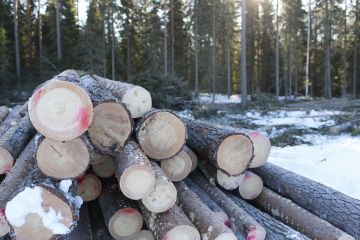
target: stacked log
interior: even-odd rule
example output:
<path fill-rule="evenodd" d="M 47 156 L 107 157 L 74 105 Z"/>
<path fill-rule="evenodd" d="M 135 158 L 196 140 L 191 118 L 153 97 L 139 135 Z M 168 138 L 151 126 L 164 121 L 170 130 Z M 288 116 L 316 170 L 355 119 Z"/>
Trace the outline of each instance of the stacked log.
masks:
<path fill-rule="evenodd" d="M 9 108 L 8 108 L 5 106 L 0 106 L 0 123 L 2 123 L 9 113 L 10 112 Z"/>

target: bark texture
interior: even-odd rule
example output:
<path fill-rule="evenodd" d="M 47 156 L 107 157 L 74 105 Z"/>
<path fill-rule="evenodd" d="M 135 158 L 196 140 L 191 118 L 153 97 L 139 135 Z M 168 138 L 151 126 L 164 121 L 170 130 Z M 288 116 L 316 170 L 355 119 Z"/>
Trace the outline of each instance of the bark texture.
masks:
<path fill-rule="evenodd" d="M 114 239 L 110 234 L 108 229 L 105 223 L 103 214 L 100 207 L 98 200 L 97 200 L 87 203 L 91 225 L 91 229 L 93 238 L 93 240 L 112 240 Z"/>
<path fill-rule="evenodd" d="M 8 110 L 10 109 L 5 106 L 0 106 L 0 123 L 2 123 L 9 113 L 10 111 Z"/>
<path fill-rule="evenodd" d="M 261 231 L 265 232 L 265 229 L 252 217 L 237 205 L 230 199 L 221 190 L 211 183 L 196 169 L 190 176 L 191 180 L 205 191 L 228 215 L 232 222 L 241 233 L 246 237 L 251 235 L 253 231 Z"/>
<path fill-rule="evenodd" d="M 360 239 L 360 201 L 347 196 L 337 191 L 323 185 L 291 172 L 270 163 L 268 163 L 263 166 L 252 170 L 263 179 L 265 186 L 285 197 L 290 199 L 300 206 L 306 209 L 337 227 L 358 239 Z"/>
<path fill-rule="evenodd" d="M 210 209 L 206 204 L 201 201 L 195 193 L 190 190 L 184 182 L 179 182 L 174 184 L 178 191 L 179 201 L 179 205 L 185 213 L 201 233 L 202 237 L 211 240 L 215 240 L 219 236 L 226 233 L 233 234 L 231 230 L 223 224 L 223 223 Z M 235 235 L 232 236 L 236 239 Z"/>
<path fill-rule="evenodd" d="M 27 111 L 27 103 L 23 104 L 25 105 L 19 105 L 15 106 L 3 121 L 0 125 L 0 136 L 6 132 L 7 130 L 13 126 L 17 125 L 20 120 L 26 115 Z"/>
<path fill-rule="evenodd" d="M 89 215 L 88 209 L 88 205 L 84 204 L 83 204 L 80 210 L 79 220 L 76 226 L 72 231 L 72 232 L 65 236 L 60 238 L 60 240 L 93 240 Z"/>

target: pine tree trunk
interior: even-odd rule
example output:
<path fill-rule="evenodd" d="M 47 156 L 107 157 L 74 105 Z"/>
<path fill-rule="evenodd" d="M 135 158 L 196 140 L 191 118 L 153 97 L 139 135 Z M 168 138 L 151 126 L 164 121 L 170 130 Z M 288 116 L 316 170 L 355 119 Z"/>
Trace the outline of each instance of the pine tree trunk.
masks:
<path fill-rule="evenodd" d="M 198 97 L 199 91 L 199 77 L 198 58 L 198 6 L 199 8 L 198 4 L 199 4 L 198 0 L 195 0 L 194 4 L 195 10 L 195 29 L 194 38 L 195 50 L 194 48 L 195 54 L 194 52 L 195 56 L 195 97 Z"/>
<path fill-rule="evenodd" d="M 280 89 L 279 72 L 279 17 L 278 13 L 279 9 L 279 5 L 278 1 L 280 0 L 276 0 L 276 54 L 275 58 L 276 64 L 276 70 L 275 68 L 276 74 L 276 95 L 277 99 L 279 99 L 280 93 Z"/>
<path fill-rule="evenodd" d="M 302 234 L 291 228 L 285 224 L 277 220 L 266 213 L 251 205 L 242 199 L 230 193 L 227 193 L 227 196 L 243 209 L 257 221 L 265 228 L 267 233 L 266 238 L 268 240 L 310 240 L 309 238 Z"/>
<path fill-rule="evenodd" d="M 307 39 L 306 58 L 306 74 L 305 91 L 305 95 L 306 99 L 309 95 L 309 91 L 310 76 L 310 58 L 311 40 L 311 0 L 308 0 L 308 14 Z"/>
<path fill-rule="evenodd" d="M 300 206 L 306 209 L 356 238 L 360 238 L 360 221 L 357 220 L 360 218 L 360 201 L 347 196 L 330 188 L 293 173 L 269 163 L 268 163 L 263 166 L 252 170 L 263 179 L 264 183 L 267 187 L 298 204 Z"/>
<path fill-rule="evenodd" d="M 228 214 L 232 222 L 236 227 L 237 230 L 241 232 L 243 236 L 250 238 L 250 235 L 255 240 L 264 240 L 266 235 L 265 229 L 254 220 L 251 216 L 238 206 L 230 199 L 218 188 L 212 184 L 197 170 L 190 174 L 190 179 L 196 184 L 200 187 Z"/>
<path fill-rule="evenodd" d="M 178 191 L 179 199 L 179 204 L 185 213 L 197 228 L 202 236 L 203 239 L 214 240 L 222 239 L 231 240 L 237 240 L 237 239 L 233 232 L 229 228 L 225 226 L 219 218 L 199 199 L 197 195 L 188 188 L 186 184 L 182 182 L 179 182 L 174 185 Z"/>
<path fill-rule="evenodd" d="M 343 77 L 341 83 L 341 96 L 344 97 L 345 97 L 347 88 L 347 71 L 348 67 L 347 60 L 347 1 L 344 2 L 345 7 L 344 14 L 344 20 L 343 44 Z"/>
<path fill-rule="evenodd" d="M 37 11 L 38 19 L 38 35 L 39 53 L 39 59 L 40 67 L 39 65 L 40 75 L 40 79 L 42 79 L 43 73 L 43 53 L 42 36 L 42 19 L 40 10 L 41 8 L 41 0 L 38 0 L 38 13 Z"/>
<path fill-rule="evenodd" d="M 56 3 L 56 29 L 57 47 L 57 55 L 58 61 L 59 63 L 62 59 L 62 54 L 61 37 L 61 25 L 60 21 L 61 9 L 61 0 L 57 0 Z"/>
<path fill-rule="evenodd" d="M 20 78 L 20 72 L 21 68 L 20 63 L 20 52 L 19 39 L 18 20 L 18 8 L 19 0 L 13 0 L 14 14 L 14 29 L 15 47 L 15 52 L 16 70 L 16 74 L 17 78 Z"/>
<path fill-rule="evenodd" d="M 213 4 L 212 21 L 212 86 L 213 100 L 212 98 L 213 103 L 215 102 L 216 86 L 216 41 L 216 17 L 215 13 L 216 5 L 217 0 L 213 0 Z"/>
<path fill-rule="evenodd" d="M 242 1 L 242 22 L 241 27 L 242 25 L 241 34 L 241 103 L 244 108 L 247 104 L 247 65 L 246 60 L 247 62 L 246 55 L 247 52 L 246 43 L 246 1 Z"/>
<path fill-rule="evenodd" d="M 168 45 L 167 22 L 167 14 L 168 16 L 167 9 L 167 1 L 164 1 L 164 34 L 164 75 L 167 76 L 168 74 Z"/>
<path fill-rule="evenodd" d="M 356 7 L 355 5 L 356 13 L 355 22 L 354 39 L 354 46 L 353 69 L 353 87 L 352 85 L 353 97 L 356 98 L 357 96 L 357 81 L 358 61 L 358 47 L 359 45 L 357 41 L 358 41 L 358 37 L 359 31 L 358 27 L 359 15 L 359 0 L 356 0 Z"/>
<path fill-rule="evenodd" d="M 130 38 L 131 34 L 130 29 L 129 31 L 130 26 L 128 25 L 126 30 L 127 38 L 127 82 L 132 82 L 132 68 L 131 55 L 132 47 Z"/>
<path fill-rule="evenodd" d="M 114 23 L 114 5 L 113 7 L 114 3 L 113 0 L 111 0 L 110 4 L 111 4 L 110 8 L 111 14 L 110 12 L 111 22 L 111 53 L 112 71 L 112 79 L 115 80 L 116 80 L 116 76 L 115 61 L 115 40 Z"/>

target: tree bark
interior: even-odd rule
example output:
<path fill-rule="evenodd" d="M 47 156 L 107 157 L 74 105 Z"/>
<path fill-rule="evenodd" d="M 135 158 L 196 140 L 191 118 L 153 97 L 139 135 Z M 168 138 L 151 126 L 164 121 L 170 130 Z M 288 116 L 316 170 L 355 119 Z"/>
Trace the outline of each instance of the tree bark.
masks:
<path fill-rule="evenodd" d="M 94 79 L 103 87 L 108 91 L 112 93 L 116 99 L 124 103 L 130 112 L 132 117 L 133 118 L 137 118 L 141 117 L 148 111 L 152 108 L 152 101 L 150 93 L 146 89 L 142 87 L 127 83 L 116 81 L 111 80 L 94 75 Z"/>
<path fill-rule="evenodd" d="M 104 217 L 100 207 L 99 204 L 98 200 L 97 200 L 87 203 L 88 206 L 89 216 L 91 224 L 91 229 L 93 237 L 93 240 L 113 240 L 115 239 L 111 236 L 109 231 L 105 223 Z"/>
<path fill-rule="evenodd" d="M 34 134 L 34 129 L 32 126 L 28 115 L 25 115 L 18 123 L 18 125 L 13 126 L 6 131 L 0 138 L 0 174 L 7 173 L 12 167 L 15 160 L 19 155 L 25 147 L 30 139 Z"/>
<path fill-rule="evenodd" d="M 187 145 L 193 149 L 198 155 L 205 159 L 207 159 L 216 166 L 225 172 L 230 175 L 237 175 L 245 171 L 249 166 L 253 157 L 253 153 L 254 151 L 252 142 L 248 136 L 242 133 L 237 133 L 229 129 L 220 127 L 216 125 L 204 122 L 183 118 L 183 120 L 186 124 L 188 129 L 188 136 Z"/>
<path fill-rule="evenodd" d="M 212 98 L 213 103 L 215 102 L 216 86 L 216 17 L 215 13 L 216 5 L 216 0 L 213 0 L 212 15 L 212 86 L 213 100 Z"/>
<path fill-rule="evenodd" d="M 248 238 L 252 237 L 257 240 L 259 239 L 264 240 L 266 235 L 265 229 L 254 220 L 251 216 L 238 206 L 230 199 L 218 188 L 212 184 L 198 171 L 194 171 L 194 172 L 190 174 L 190 179 L 196 184 L 200 187 L 227 213 L 237 230 L 241 232 L 243 236 Z"/>
<path fill-rule="evenodd" d="M 128 200 L 121 192 L 115 179 L 107 179 L 103 181 L 103 190 L 99 198 L 99 203 L 107 226 L 111 235 L 116 239 L 120 239 L 128 237 L 140 232 L 143 224 L 143 220 L 141 215 L 133 203 Z M 127 228 L 121 226 L 125 226 L 123 225 L 130 226 Z"/>
<path fill-rule="evenodd" d="M 39 53 L 39 61 L 40 65 L 39 67 L 40 75 L 40 79 L 42 79 L 43 73 L 43 53 L 42 36 L 42 19 L 40 9 L 41 11 L 41 0 L 38 0 L 38 13 L 37 11 L 38 19 L 38 35 Z"/>
<path fill-rule="evenodd" d="M 200 240 L 200 235 L 197 229 L 193 225 L 182 210 L 176 204 L 172 208 L 165 212 L 156 214 L 152 213 L 138 200 L 138 205 L 147 226 L 153 233 L 156 240 L 161 240 L 165 239 L 168 240 L 172 240 L 177 239 L 177 236 L 181 234 L 182 239 L 187 239 Z"/>
<path fill-rule="evenodd" d="M 307 39 L 306 58 L 306 74 L 305 93 L 305 97 L 307 98 L 309 94 L 309 89 L 310 77 L 309 72 L 310 74 L 310 57 L 311 39 L 311 0 L 308 0 L 308 14 Z"/>
<path fill-rule="evenodd" d="M 198 57 L 198 3 L 199 5 L 198 0 L 195 0 L 194 4 L 195 10 L 195 26 L 194 41 L 195 47 L 194 45 L 195 55 L 195 97 L 198 97 L 199 91 L 199 80 Z"/>
<path fill-rule="evenodd" d="M 142 198 L 142 202 L 147 209 L 153 213 L 157 213 L 164 212 L 170 209 L 175 203 L 177 199 L 177 193 L 176 189 L 174 185 L 171 181 L 165 174 L 161 168 L 155 162 L 151 162 L 151 165 L 155 173 L 156 182 L 155 183 L 155 187 L 153 191 L 146 197 Z"/>
<path fill-rule="evenodd" d="M 14 30 L 15 48 L 15 53 L 16 71 L 16 75 L 19 80 L 20 76 L 21 69 L 20 62 L 20 52 L 19 39 L 18 20 L 18 8 L 19 0 L 13 0 L 13 4 L 14 12 L 13 16 L 14 18 Z"/>
<path fill-rule="evenodd" d="M 293 201 L 300 206 L 306 209 L 356 238 L 360 238 L 360 221 L 357 220 L 360 218 L 360 201 L 356 200 L 330 188 L 301 176 L 269 163 L 259 168 L 252 170 L 263 179 L 265 185 L 272 190 Z"/>
<path fill-rule="evenodd" d="M 357 75 L 358 67 L 357 69 L 358 49 L 358 45 L 359 47 L 358 41 L 358 37 L 359 31 L 358 27 L 359 15 L 359 0 L 356 0 L 356 7 L 355 5 L 356 13 L 355 20 L 354 27 L 355 25 L 354 36 L 354 48 L 353 67 L 353 87 L 352 85 L 353 91 L 353 97 L 356 98 L 357 94 Z"/>
<path fill-rule="evenodd" d="M 247 62 L 246 55 L 247 51 L 246 44 L 246 1 L 242 1 L 242 10 L 241 17 L 242 15 L 241 34 L 241 103 L 244 108 L 247 104 L 247 65 L 246 60 Z"/>
<path fill-rule="evenodd" d="M 237 240 L 237 239 L 233 232 L 227 227 L 223 223 L 197 196 L 197 195 L 188 188 L 186 184 L 182 182 L 175 183 L 175 185 L 179 195 L 179 202 L 180 206 L 184 212 L 189 218 L 192 222 L 196 226 L 203 238 L 211 240 L 220 239 L 233 240 Z"/>
<path fill-rule="evenodd" d="M 10 111 L 8 110 L 10 109 L 4 106 L 0 106 L 0 124 L 5 120 L 8 115 Z"/>
<path fill-rule="evenodd" d="M 147 196 L 154 190 L 155 184 L 155 173 L 151 166 L 149 159 L 145 155 L 141 150 L 137 143 L 133 140 L 130 140 L 125 146 L 124 148 L 116 158 L 114 158 L 115 172 L 116 176 L 119 180 L 120 188 L 126 197 L 134 200 L 138 200 Z"/>
<path fill-rule="evenodd" d="M 174 113 L 168 110 L 155 110 L 153 109 L 145 114 L 141 119 L 137 122 L 135 130 L 137 139 L 142 149 L 146 155 L 155 160 L 161 160 L 170 158 L 176 155 L 181 150 L 185 143 L 186 139 L 186 127 L 184 122 Z"/>
<path fill-rule="evenodd" d="M 0 135 L 2 135 L 9 129 L 14 126 L 18 124 L 21 119 L 26 115 L 27 111 L 27 103 L 23 104 L 25 105 L 18 105 L 12 108 L 10 112 L 3 121 L 0 125 Z"/>
<path fill-rule="evenodd" d="M 279 72 L 279 13 L 278 15 L 279 7 L 279 0 L 276 0 L 276 54 L 275 58 L 276 66 L 275 73 L 276 71 L 276 95 L 278 101 L 280 94 L 280 89 Z"/>
<path fill-rule="evenodd" d="M 57 54 L 58 62 L 61 62 L 62 58 L 62 54 L 61 37 L 61 25 L 60 21 L 61 9 L 61 0 L 57 0 L 56 3 L 56 30 L 57 48 Z"/>
<path fill-rule="evenodd" d="M 243 209 L 257 221 L 265 228 L 267 233 L 266 238 L 268 240 L 310 240 L 309 238 L 302 234 L 298 232 L 281 222 L 275 219 L 266 213 L 265 213 L 251 205 L 242 199 L 230 193 L 227 193 L 227 196 Z"/>
<path fill-rule="evenodd" d="M 303 233 L 311 239 L 328 240 L 344 239 L 355 240 L 354 238 L 335 227 L 330 224 L 324 220 L 316 216 L 295 204 L 293 202 L 266 188 L 265 187 L 263 191 L 254 201 L 255 206 L 262 210 L 266 212 L 276 219 L 288 225 L 298 231 Z"/>
<path fill-rule="evenodd" d="M 348 67 L 347 60 L 347 10 L 348 6 L 347 5 L 347 1 L 344 1 L 345 8 L 344 13 L 344 20 L 343 44 L 343 77 L 341 83 L 341 96 L 344 97 L 345 97 L 347 88 L 347 71 Z"/>

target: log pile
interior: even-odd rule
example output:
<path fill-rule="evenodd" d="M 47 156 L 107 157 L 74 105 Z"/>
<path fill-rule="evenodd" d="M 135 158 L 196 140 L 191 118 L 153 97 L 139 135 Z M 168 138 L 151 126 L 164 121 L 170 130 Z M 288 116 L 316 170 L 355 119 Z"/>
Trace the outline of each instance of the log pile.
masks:
<path fill-rule="evenodd" d="M 267 163 L 271 145 L 269 139 L 261 133 L 244 129 L 236 129 L 181 117 L 169 110 L 152 108 L 151 97 L 147 90 L 139 86 L 114 81 L 75 70 L 66 70 L 38 87 L 26 104 L 12 108 L 0 107 L 0 175 L 0 193 L 0 239 L 17 239 L 108 240 L 112 239 L 121 240 L 227 240 L 246 239 L 257 240 L 360 239 L 360 203 L 326 187 Z"/>

